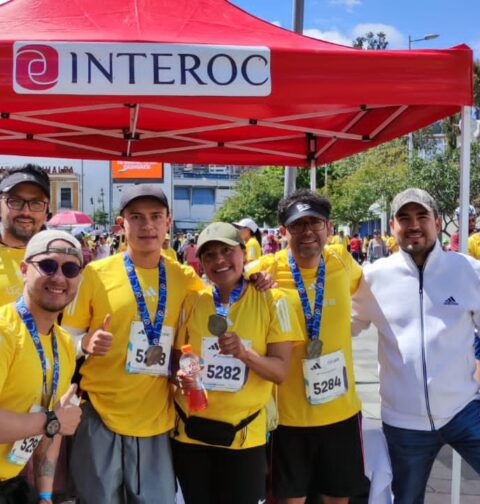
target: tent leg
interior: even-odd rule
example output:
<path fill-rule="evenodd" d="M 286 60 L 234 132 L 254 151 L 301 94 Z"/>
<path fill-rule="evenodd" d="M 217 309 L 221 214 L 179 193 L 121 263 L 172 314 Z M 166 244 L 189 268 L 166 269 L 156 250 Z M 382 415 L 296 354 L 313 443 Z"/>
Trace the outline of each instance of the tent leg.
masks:
<path fill-rule="evenodd" d="M 461 146 L 460 169 L 460 191 L 459 246 L 459 251 L 463 253 L 467 253 L 468 227 L 468 211 L 470 196 L 470 160 L 471 140 L 470 127 L 471 119 L 471 106 L 463 106 L 461 114 Z"/>
<path fill-rule="evenodd" d="M 311 162 L 310 173 L 310 188 L 312 191 L 316 191 L 317 187 L 317 177 L 315 161 L 312 160 Z"/>
<path fill-rule="evenodd" d="M 292 193 L 296 188 L 296 174 L 297 170 L 296 167 L 287 167 L 286 165 L 284 172 L 284 196 L 286 197 Z"/>

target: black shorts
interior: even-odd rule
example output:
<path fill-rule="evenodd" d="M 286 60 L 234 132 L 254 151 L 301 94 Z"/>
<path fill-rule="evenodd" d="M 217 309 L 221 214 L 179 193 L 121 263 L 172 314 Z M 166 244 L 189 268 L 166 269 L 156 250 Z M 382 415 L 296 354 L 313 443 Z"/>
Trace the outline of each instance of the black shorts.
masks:
<path fill-rule="evenodd" d="M 265 499 L 266 489 L 266 475 L 267 467 L 265 446 L 237 450 L 184 443 L 172 440 L 172 448 L 175 472 L 180 484 L 183 496 L 186 504 L 257 504 Z"/>
<path fill-rule="evenodd" d="M 18 476 L 4 481 L 0 481 L 0 504 L 33 504 L 38 502 L 37 492 L 32 488 L 28 484 L 23 476 Z"/>
<path fill-rule="evenodd" d="M 331 425 L 316 427 L 292 427 L 280 426 L 273 432 L 272 447 L 272 480 L 274 496 L 278 498 L 287 498 L 322 495 L 334 497 L 351 497 L 362 493 L 368 481 L 364 474 L 364 464 L 361 429 L 361 413 L 348 419 Z"/>

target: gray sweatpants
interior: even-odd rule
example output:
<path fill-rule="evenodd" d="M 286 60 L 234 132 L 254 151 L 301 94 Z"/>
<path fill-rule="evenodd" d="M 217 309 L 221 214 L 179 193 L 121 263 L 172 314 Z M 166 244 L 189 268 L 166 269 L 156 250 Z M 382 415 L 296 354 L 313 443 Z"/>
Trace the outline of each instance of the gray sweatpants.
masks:
<path fill-rule="evenodd" d="M 169 436 L 165 434 L 149 437 L 137 437 L 125 436 L 111 432 L 103 423 L 90 403 L 85 403 L 82 407 L 83 412 L 82 419 L 73 440 L 70 468 L 78 499 L 81 504 L 169 504 L 175 503 L 175 482 Z"/>

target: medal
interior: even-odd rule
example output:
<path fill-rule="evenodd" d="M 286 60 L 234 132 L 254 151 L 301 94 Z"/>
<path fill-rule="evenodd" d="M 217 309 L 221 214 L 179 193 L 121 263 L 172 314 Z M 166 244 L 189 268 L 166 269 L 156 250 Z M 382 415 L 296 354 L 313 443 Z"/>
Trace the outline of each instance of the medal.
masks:
<path fill-rule="evenodd" d="M 212 335 L 220 337 L 227 331 L 228 327 L 227 323 L 226 318 L 221 315 L 215 314 L 209 316 L 208 323 L 208 329 Z"/>
<path fill-rule="evenodd" d="M 310 359 L 316 359 L 321 356 L 322 351 L 322 347 L 323 345 L 321 340 L 317 339 L 313 340 L 312 340 L 308 343 L 307 350 L 307 358 Z"/>
<path fill-rule="evenodd" d="M 149 347 L 146 353 L 146 365 L 150 367 L 151 366 L 156 364 L 160 364 L 161 365 L 164 360 L 163 353 L 163 348 L 159 345 L 155 345 Z"/>

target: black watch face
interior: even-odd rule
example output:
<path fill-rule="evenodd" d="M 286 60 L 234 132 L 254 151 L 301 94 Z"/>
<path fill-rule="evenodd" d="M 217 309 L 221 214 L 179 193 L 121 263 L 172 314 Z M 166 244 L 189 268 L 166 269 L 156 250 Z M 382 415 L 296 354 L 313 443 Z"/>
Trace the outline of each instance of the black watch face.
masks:
<path fill-rule="evenodd" d="M 47 424 L 45 429 L 46 431 L 47 436 L 52 437 L 58 433 L 60 429 L 60 424 L 58 420 L 56 419 L 51 419 Z"/>

